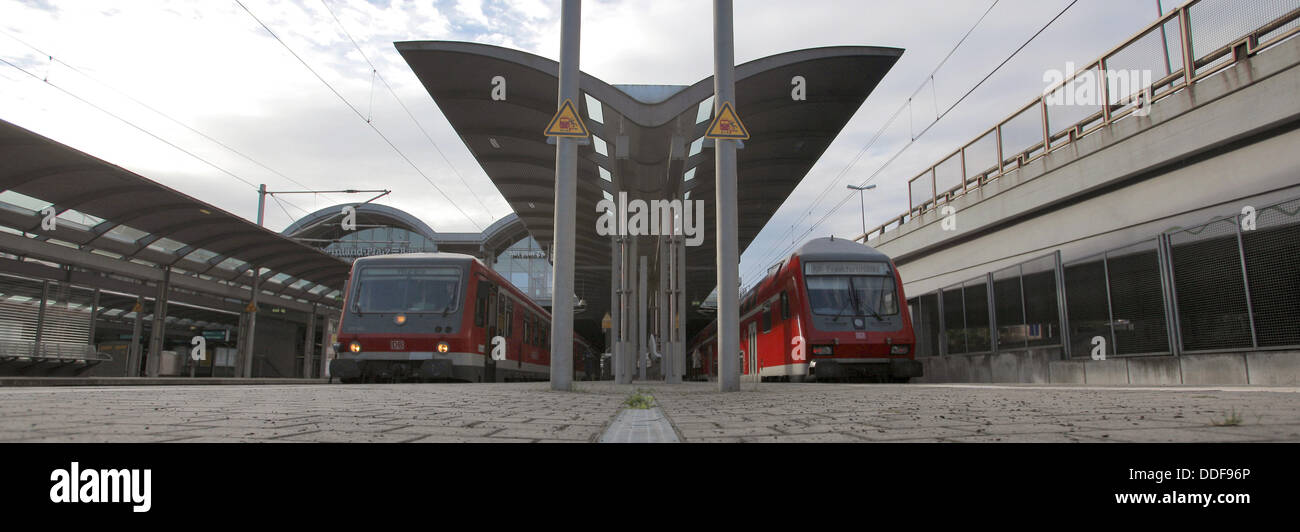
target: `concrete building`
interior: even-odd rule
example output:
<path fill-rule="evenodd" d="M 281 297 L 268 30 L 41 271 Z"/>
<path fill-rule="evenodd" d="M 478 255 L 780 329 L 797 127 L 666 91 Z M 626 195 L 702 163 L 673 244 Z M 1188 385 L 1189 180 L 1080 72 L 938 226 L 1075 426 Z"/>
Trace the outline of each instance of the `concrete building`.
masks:
<path fill-rule="evenodd" d="M 918 332 L 927 382 L 1049 382 L 1107 384 L 1296 384 L 1300 373 L 1299 280 L 1300 208 L 1300 40 L 1294 39 L 1297 10 L 1241 15 L 1254 22 L 1239 36 L 1208 26 L 1183 24 L 1196 16 L 1185 7 L 1168 14 L 1082 71 L 1145 51 L 1142 64 L 1158 69 L 1137 103 L 1125 94 L 1107 95 L 1105 81 L 1096 87 L 1106 103 L 1083 108 L 1052 104 L 1052 94 L 1089 81 L 1069 82 L 1053 90 L 911 180 L 911 210 L 867 235 L 870 244 L 893 257 L 899 267 Z M 1185 28 L 1182 34 L 1156 40 L 1166 26 Z"/>

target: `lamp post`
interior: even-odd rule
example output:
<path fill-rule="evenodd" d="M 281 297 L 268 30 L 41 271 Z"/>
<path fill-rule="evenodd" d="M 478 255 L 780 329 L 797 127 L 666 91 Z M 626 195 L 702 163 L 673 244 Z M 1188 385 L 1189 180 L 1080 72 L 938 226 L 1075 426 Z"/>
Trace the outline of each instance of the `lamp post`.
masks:
<path fill-rule="evenodd" d="M 865 243 L 866 232 L 865 217 L 865 208 L 864 191 L 874 189 L 877 185 L 872 184 L 861 187 L 849 184 L 846 188 L 859 191 L 862 216 L 862 235 Z"/>

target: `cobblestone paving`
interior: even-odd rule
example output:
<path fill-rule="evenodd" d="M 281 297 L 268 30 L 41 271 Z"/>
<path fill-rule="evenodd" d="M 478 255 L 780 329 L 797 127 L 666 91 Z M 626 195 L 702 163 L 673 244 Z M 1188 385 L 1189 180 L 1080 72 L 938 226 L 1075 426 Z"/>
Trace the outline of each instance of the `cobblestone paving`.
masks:
<path fill-rule="evenodd" d="M 687 442 L 1195 442 L 1300 441 L 1300 388 L 1221 388 L 1146 388 L 844 384 L 743 384 L 741 393 L 721 394 L 711 384 L 680 387 L 647 386 Z M 1236 419 L 1237 425 L 1221 426 Z"/>
<path fill-rule="evenodd" d="M 439 384 L 264 386 L 61 387 L 0 389 L 0 441 L 13 442 L 476 442 L 595 441 L 618 409 L 623 397 L 612 394 L 550 392 L 548 383 L 519 384 Z"/>
<path fill-rule="evenodd" d="M 578 382 L 576 394 L 551 392 L 548 383 L 253 386 L 200 386 L 0 388 L 0 442 L 596 442 L 630 393 L 639 389 L 651 392 L 685 442 L 1212 442 L 1300 441 L 1300 388 L 1199 387 L 1188 388 L 838 384 L 745 384 L 739 393 L 718 394 L 714 383 L 620 385 Z"/>

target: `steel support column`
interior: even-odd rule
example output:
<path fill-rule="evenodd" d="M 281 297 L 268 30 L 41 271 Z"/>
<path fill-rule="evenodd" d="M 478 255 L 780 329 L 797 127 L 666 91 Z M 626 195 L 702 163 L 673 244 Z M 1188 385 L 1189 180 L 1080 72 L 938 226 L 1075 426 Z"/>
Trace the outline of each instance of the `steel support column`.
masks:
<path fill-rule="evenodd" d="M 649 355 L 647 345 L 648 327 L 647 323 L 649 298 L 648 289 L 648 256 L 639 255 L 637 302 L 638 333 L 637 340 L 638 378 L 645 381 L 647 377 L 647 368 L 649 361 Z"/>
<path fill-rule="evenodd" d="M 87 343 L 92 346 L 95 346 L 95 338 L 97 326 L 97 317 L 99 312 L 101 291 L 98 287 L 93 293 L 89 323 L 89 329 Z"/>
<path fill-rule="evenodd" d="M 686 299 L 686 285 L 685 236 L 677 236 L 675 240 L 676 251 L 675 256 L 676 268 L 674 272 L 676 308 L 674 315 L 676 320 L 674 326 L 677 340 L 675 344 L 676 370 L 676 382 L 680 382 L 686 372 L 686 350 L 689 339 L 686 335 L 687 327 L 688 306 Z"/>
<path fill-rule="evenodd" d="M 621 287 L 622 269 L 622 245 L 620 237 L 615 236 L 611 238 L 611 291 L 610 306 L 611 326 L 608 345 L 606 349 L 610 354 L 610 372 L 616 382 L 622 380 L 620 371 L 622 366 L 620 358 L 621 351 L 622 319 Z"/>
<path fill-rule="evenodd" d="M 38 356 L 40 355 L 47 304 L 49 297 L 49 281 L 42 281 L 41 290 L 41 300 L 38 309 L 37 321 L 34 339 L 33 355 Z"/>
<path fill-rule="evenodd" d="M 252 269 L 254 276 L 249 303 L 249 308 L 243 313 L 248 317 L 240 338 L 240 345 L 238 359 L 239 361 L 235 376 L 248 378 L 252 376 L 256 329 L 257 308 L 261 284 L 260 267 L 254 265 Z"/>
<path fill-rule="evenodd" d="M 738 237 L 736 140 L 716 140 L 715 148 L 716 202 L 718 319 L 719 373 L 719 390 L 723 392 L 738 391 L 740 378 L 739 361 L 736 356 L 739 352 L 739 306 Z M 731 0 L 714 0 L 714 40 L 715 86 L 714 115 L 719 115 L 724 103 L 734 103 L 734 63 L 733 6 Z"/>
<path fill-rule="evenodd" d="M 317 319 L 316 306 L 313 304 L 313 310 L 309 315 L 306 329 L 304 349 L 304 358 L 302 368 L 302 378 L 311 378 L 312 374 L 313 358 L 315 353 L 316 323 Z"/>
<path fill-rule="evenodd" d="M 166 266 L 163 270 L 163 279 L 157 284 L 158 291 L 155 299 L 150 336 L 149 354 L 147 360 L 147 376 L 152 377 L 158 377 L 161 369 L 161 356 L 165 339 L 165 332 L 167 309 L 167 297 L 170 284 L 170 268 Z"/>
<path fill-rule="evenodd" d="M 671 354 L 672 338 L 669 329 L 670 320 L 669 303 L 671 297 L 669 293 L 670 285 L 668 284 L 671 261 L 669 257 L 669 245 L 666 236 L 660 238 L 658 244 L 658 289 L 656 294 L 657 338 L 660 357 L 660 377 L 666 381 L 670 381 L 671 368 L 673 367 Z"/>
<path fill-rule="evenodd" d="M 141 355 L 142 351 L 141 340 L 143 324 L 143 312 L 144 298 L 138 295 L 136 302 L 133 308 L 135 315 L 133 322 L 132 336 L 130 345 L 128 351 L 128 357 L 125 374 L 124 376 L 133 377 L 138 377 L 140 372 Z"/>
<path fill-rule="evenodd" d="M 575 233 L 577 173 L 577 138 L 559 137 L 557 141 L 553 255 L 552 332 L 551 336 L 550 379 L 552 390 L 568 391 L 571 387 L 573 368 L 573 309 L 576 238 Z M 566 100 L 579 103 L 579 79 L 581 0 L 564 0 L 561 9 L 561 45 L 557 109 Z"/>

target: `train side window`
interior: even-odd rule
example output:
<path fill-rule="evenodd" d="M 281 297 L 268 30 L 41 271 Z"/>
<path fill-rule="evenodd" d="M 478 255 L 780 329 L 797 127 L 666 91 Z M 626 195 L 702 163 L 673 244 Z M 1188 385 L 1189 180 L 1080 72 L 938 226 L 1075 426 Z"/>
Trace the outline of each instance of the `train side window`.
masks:
<path fill-rule="evenodd" d="M 490 289 L 490 284 L 486 281 L 479 281 L 476 291 L 476 296 L 475 319 L 474 323 L 475 327 L 482 327 L 486 324 L 487 310 L 487 305 Z"/>
<path fill-rule="evenodd" d="M 781 319 L 782 321 L 790 319 L 790 311 L 789 300 L 787 292 L 782 291 L 780 295 L 780 303 Z"/>
<path fill-rule="evenodd" d="M 772 328 L 772 317 L 775 313 L 775 308 L 770 312 L 762 311 L 760 312 L 761 318 L 761 328 L 764 333 L 770 332 Z"/>
<path fill-rule="evenodd" d="M 503 304 L 505 319 L 503 328 L 504 330 L 503 335 L 508 338 L 511 337 L 513 326 L 513 300 L 506 296 L 504 299 L 504 306 Z"/>

